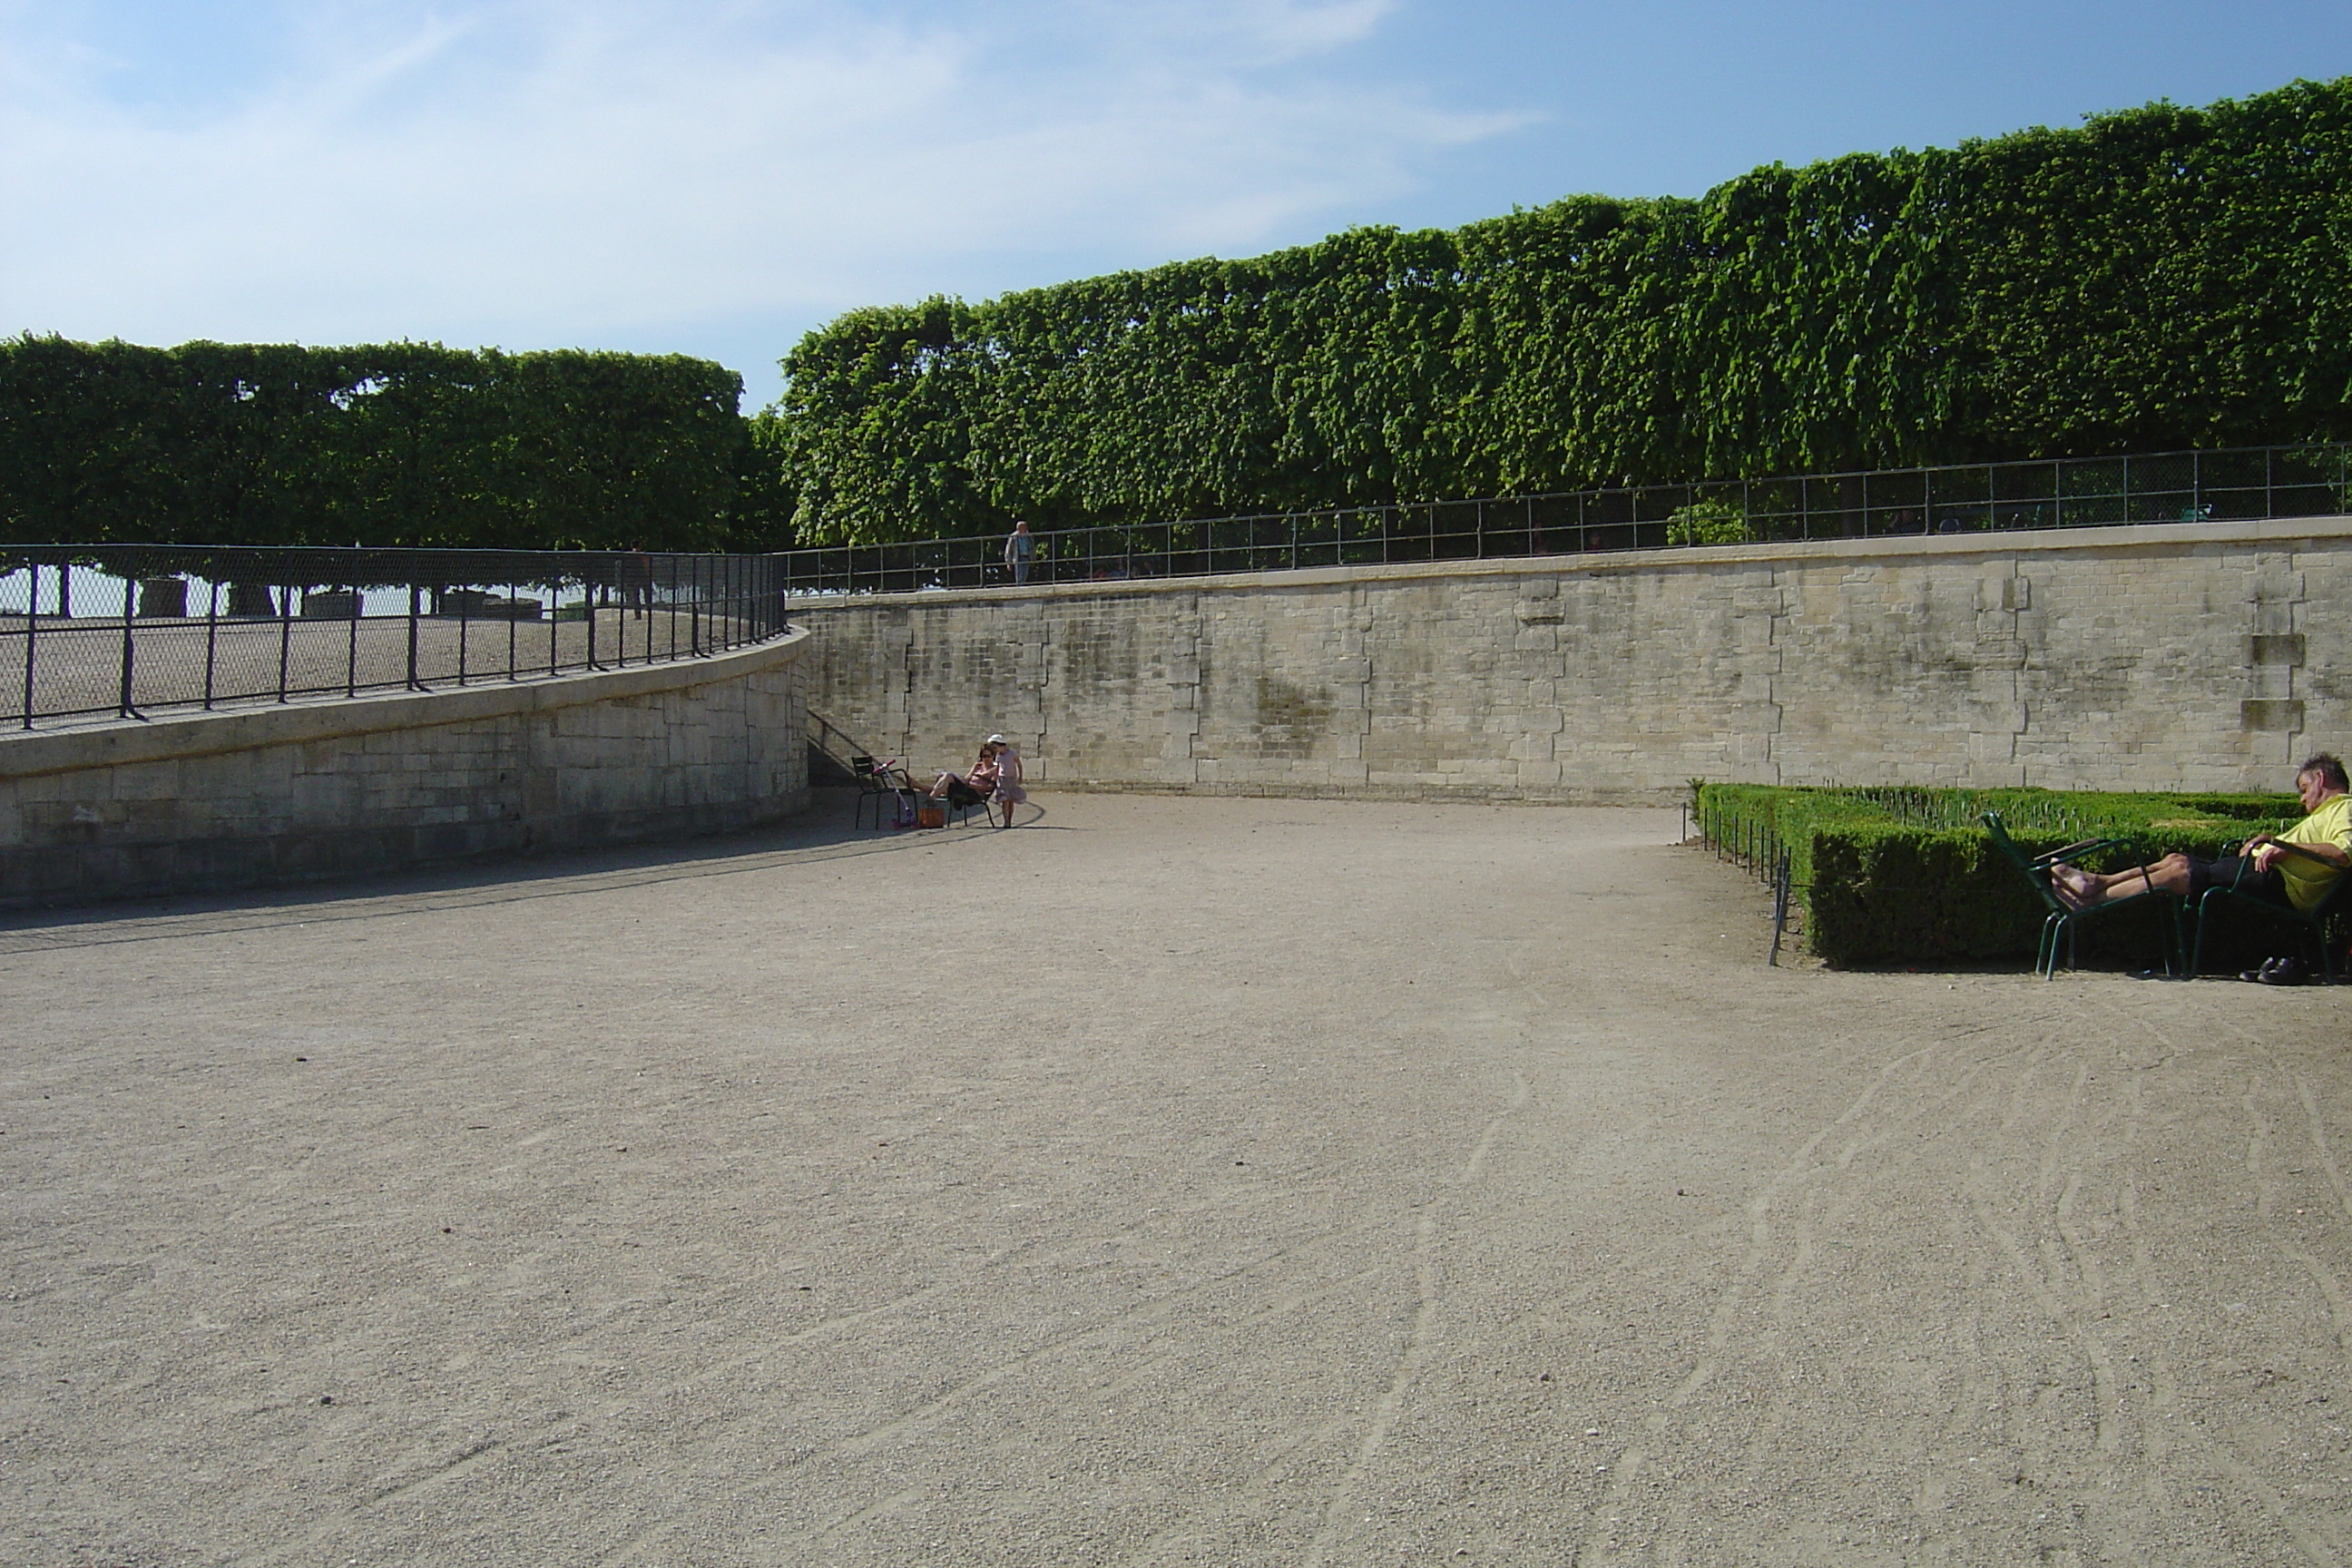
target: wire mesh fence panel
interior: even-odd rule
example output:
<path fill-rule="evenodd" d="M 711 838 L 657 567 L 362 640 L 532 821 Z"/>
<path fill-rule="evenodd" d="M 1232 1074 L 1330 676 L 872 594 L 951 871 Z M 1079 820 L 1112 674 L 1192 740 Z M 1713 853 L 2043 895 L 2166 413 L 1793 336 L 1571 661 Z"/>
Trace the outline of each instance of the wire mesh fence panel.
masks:
<path fill-rule="evenodd" d="M 2346 447 L 2302 447 L 2276 450 L 2271 454 L 2269 483 L 2270 497 L 2266 515 L 2279 517 L 2330 515 L 2344 511 L 2352 496 L 2347 494 Z"/>

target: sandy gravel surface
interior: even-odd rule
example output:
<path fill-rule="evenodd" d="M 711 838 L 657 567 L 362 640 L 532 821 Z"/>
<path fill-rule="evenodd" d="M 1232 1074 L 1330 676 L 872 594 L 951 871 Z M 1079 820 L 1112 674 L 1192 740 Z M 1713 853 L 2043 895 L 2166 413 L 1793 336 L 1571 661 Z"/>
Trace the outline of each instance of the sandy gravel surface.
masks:
<path fill-rule="evenodd" d="M 1018 830 L 850 836 L 845 797 L 793 835 L 262 901 L 163 906 L 0 927 L 0 1563 L 48 1564 L 2297 1563 L 2352 1558 L 2352 1078 L 2346 991 L 1767 969 L 1753 885 L 1673 837 L 1672 813 L 1041 795 Z"/>

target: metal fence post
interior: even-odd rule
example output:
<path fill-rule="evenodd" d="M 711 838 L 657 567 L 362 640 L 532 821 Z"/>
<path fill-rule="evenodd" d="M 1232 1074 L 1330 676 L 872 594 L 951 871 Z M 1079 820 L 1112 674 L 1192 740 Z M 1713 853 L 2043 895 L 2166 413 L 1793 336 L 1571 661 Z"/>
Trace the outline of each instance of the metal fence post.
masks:
<path fill-rule="evenodd" d="M 203 706 L 207 711 L 213 707 L 215 676 L 219 603 L 222 584 L 216 580 L 209 580 L 205 681 Z"/>
<path fill-rule="evenodd" d="M 35 650 L 38 613 L 39 567 L 36 561 L 28 563 L 29 595 L 26 627 L 26 658 L 24 678 L 24 709 L 22 728 L 32 730 L 35 695 Z"/>
<path fill-rule="evenodd" d="M 1786 847 L 1779 849 L 1775 877 L 1774 923 L 1768 964 L 1777 966 L 1787 921 L 1790 887 L 1790 856 Z"/>
<path fill-rule="evenodd" d="M 290 648 L 290 632 L 293 605 L 293 587 L 289 584 L 280 584 L 278 594 L 280 632 L 277 679 L 277 700 L 281 704 L 287 702 Z"/>
<path fill-rule="evenodd" d="M 421 587 L 413 582 L 409 585 L 409 601 L 406 633 L 406 687 L 412 690 L 425 689 L 418 679 L 418 646 Z"/>
<path fill-rule="evenodd" d="M 131 702 L 135 651 L 134 621 L 137 584 L 134 566 L 127 562 L 124 565 L 124 595 L 119 716 L 124 718 L 137 717 Z"/>

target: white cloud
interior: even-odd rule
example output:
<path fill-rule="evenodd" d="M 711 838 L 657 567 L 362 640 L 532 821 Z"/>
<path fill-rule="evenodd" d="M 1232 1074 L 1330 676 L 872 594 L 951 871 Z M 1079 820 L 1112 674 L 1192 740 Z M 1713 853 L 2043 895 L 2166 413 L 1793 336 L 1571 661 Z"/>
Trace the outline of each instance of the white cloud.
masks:
<path fill-rule="evenodd" d="M 1349 207 L 1412 186 L 1438 153 L 1501 129 L 1504 117 L 1454 112 L 1348 68 L 1343 56 L 1379 27 L 1390 0 L 1202 0 L 1197 4 L 1049 0 L 880 22 L 844 4 L 515 3 L 436 9 L 377 2 L 312 10 L 278 34 L 263 69 L 205 95 L 200 114 L 145 106 L 101 43 L 34 33 L 21 7 L 0 16 L 0 325 L 167 342 L 193 336 L 331 342 L 411 336 L 529 344 L 639 341 L 666 325 L 759 318 L 810 323 L 850 304 L 968 289 L 971 279 L 1053 280 L 1056 258 L 1237 253 L 1349 217 Z"/>

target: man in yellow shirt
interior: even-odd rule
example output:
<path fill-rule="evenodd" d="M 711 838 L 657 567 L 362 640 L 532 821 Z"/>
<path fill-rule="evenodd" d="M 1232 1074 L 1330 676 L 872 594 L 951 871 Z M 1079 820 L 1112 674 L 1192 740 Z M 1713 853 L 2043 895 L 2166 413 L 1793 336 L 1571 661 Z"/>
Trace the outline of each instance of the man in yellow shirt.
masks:
<path fill-rule="evenodd" d="M 2294 785 L 2305 816 L 2284 834 L 2257 833 L 2244 842 L 2238 856 L 2211 860 L 2175 852 L 2147 866 L 2102 875 L 2061 863 L 2052 868 L 2053 887 L 2062 900 L 2076 910 L 2155 889 L 2193 900 L 2216 884 L 2305 912 L 2315 907 L 2352 860 L 2352 791 L 2344 763 L 2332 754 L 2320 753 L 2302 763 Z M 2278 848 L 2282 842 L 2309 851 L 2309 857 Z"/>

